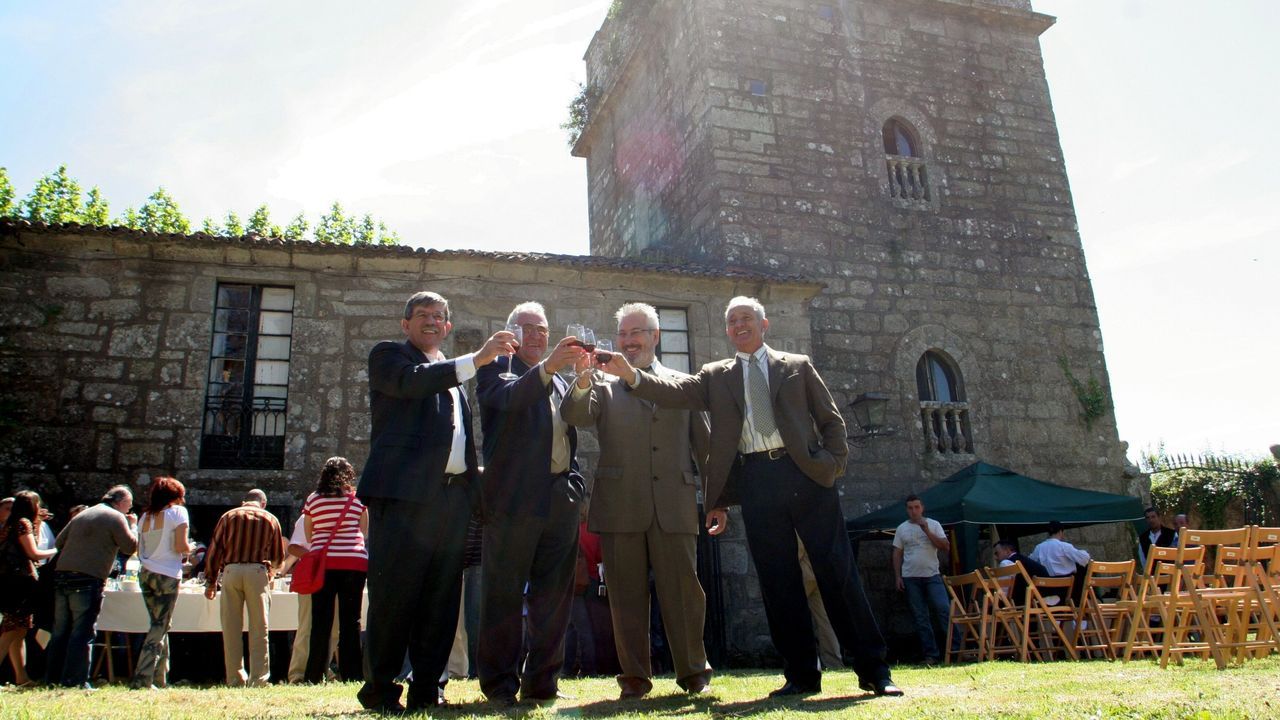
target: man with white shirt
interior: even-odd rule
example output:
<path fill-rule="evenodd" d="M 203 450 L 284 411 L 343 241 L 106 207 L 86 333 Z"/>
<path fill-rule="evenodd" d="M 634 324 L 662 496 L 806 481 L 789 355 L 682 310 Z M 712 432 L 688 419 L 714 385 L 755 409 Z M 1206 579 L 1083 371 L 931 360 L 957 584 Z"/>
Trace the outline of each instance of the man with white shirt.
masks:
<path fill-rule="evenodd" d="M 905 501 L 908 519 L 898 526 L 894 535 L 892 560 L 896 579 L 896 587 L 899 592 L 905 592 L 915 623 L 926 665 L 935 665 L 942 660 L 941 644 L 946 640 L 949 621 L 950 602 L 940 571 L 938 551 L 949 552 L 950 545 L 942 526 L 935 520 L 925 517 L 923 501 L 912 493 Z"/>
<path fill-rule="evenodd" d="M 1031 558 L 1044 566 L 1053 577 L 1064 577 L 1074 575 L 1081 566 L 1087 566 L 1091 559 L 1089 552 L 1077 548 L 1064 540 L 1064 529 L 1060 521 L 1050 521 L 1048 529 L 1048 538 L 1036 546 L 1030 554 Z"/>
<path fill-rule="evenodd" d="M 860 688 L 881 695 L 903 695 L 893 683 L 885 659 L 885 644 L 864 593 L 851 550 L 835 483 L 844 473 L 848 452 L 846 425 L 832 397 L 809 357 L 777 351 L 763 343 L 769 324 L 764 308 L 756 298 L 734 297 L 725 309 L 725 333 L 737 352 L 730 358 L 705 364 L 695 375 L 673 380 L 635 371 L 622 353 L 615 353 L 604 369 L 624 380 L 638 397 L 668 407 L 710 412 L 710 447 L 705 467 L 707 526 L 717 535 L 727 526 L 726 506 L 740 504 L 750 553 L 759 577 L 771 638 L 784 660 L 785 684 L 770 694 L 774 696 L 812 695 L 822 691 L 817 648 L 799 565 L 797 542 L 804 542 L 830 619 L 841 644 L 852 656 Z"/>
<path fill-rule="evenodd" d="M 371 351 L 368 362 L 371 419 L 370 452 L 356 493 L 369 509 L 368 562 L 369 603 L 365 655 L 365 683 L 357 695 L 364 708 L 387 712 L 401 712 L 401 687 L 396 683 L 407 649 L 414 671 L 407 698 L 408 710 L 425 710 L 444 702 L 437 681 L 445 667 L 453 641 L 459 608 L 464 540 L 468 523 L 479 496 L 479 477 L 468 406 L 460 386 L 476 374 L 477 369 L 512 351 L 513 334 L 503 331 L 493 334 L 478 351 L 447 361 L 439 349 L 451 330 L 448 300 L 425 290 L 408 298 L 400 324 L 407 340 L 379 342 Z"/>

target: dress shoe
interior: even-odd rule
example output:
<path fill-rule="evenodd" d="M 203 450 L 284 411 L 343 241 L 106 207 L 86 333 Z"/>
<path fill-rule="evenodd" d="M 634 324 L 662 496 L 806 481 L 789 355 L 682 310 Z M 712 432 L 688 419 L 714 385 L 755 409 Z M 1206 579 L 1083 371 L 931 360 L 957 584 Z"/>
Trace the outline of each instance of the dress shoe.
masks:
<path fill-rule="evenodd" d="M 495 694 L 486 697 L 489 704 L 500 709 L 514 707 L 517 703 L 517 697 L 513 694 Z"/>
<path fill-rule="evenodd" d="M 398 701 L 403 689 L 397 685 L 392 685 L 381 692 L 373 686 L 366 683 L 357 694 L 357 699 L 365 709 L 381 714 L 399 714 L 404 712 L 404 706 Z"/>
<path fill-rule="evenodd" d="M 820 681 L 815 681 L 811 683 L 803 683 L 788 681 L 780 688 L 769 693 L 769 697 L 798 696 L 810 696 L 821 692 L 821 685 Z"/>
<path fill-rule="evenodd" d="M 904 695 L 904 692 L 889 680 L 875 682 L 867 681 L 860 681 L 859 686 L 860 689 L 867 692 L 873 692 L 878 696 L 891 696 L 895 697 Z"/>
<path fill-rule="evenodd" d="M 704 694 L 709 692 L 711 687 L 709 678 L 700 675 L 692 678 L 687 682 L 684 688 L 687 693 L 693 695 Z"/>
<path fill-rule="evenodd" d="M 621 689 L 619 697 L 620 700 L 637 699 L 644 697 L 652 690 L 652 683 L 646 679 L 634 677 L 619 677 L 618 682 Z"/>
<path fill-rule="evenodd" d="M 544 707 L 552 705 L 559 699 L 572 699 L 572 696 L 562 693 L 557 690 L 549 694 L 526 694 L 522 692 L 521 699 L 524 702 Z"/>

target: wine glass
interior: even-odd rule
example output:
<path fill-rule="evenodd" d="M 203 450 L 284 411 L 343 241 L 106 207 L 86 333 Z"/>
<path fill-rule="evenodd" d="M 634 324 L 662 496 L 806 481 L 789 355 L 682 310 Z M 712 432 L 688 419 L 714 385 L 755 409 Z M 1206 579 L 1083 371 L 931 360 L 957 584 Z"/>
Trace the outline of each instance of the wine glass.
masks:
<path fill-rule="evenodd" d="M 606 364 L 612 360 L 614 348 L 611 340 L 601 339 L 596 342 L 595 358 L 598 363 L 602 365 Z"/>
<path fill-rule="evenodd" d="M 583 327 L 581 336 L 578 336 L 581 341 L 583 349 L 589 354 L 595 351 L 597 343 L 594 331 L 590 328 Z"/>
<path fill-rule="evenodd" d="M 518 349 L 522 340 L 522 326 L 514 323 L 508 323 L 504 329 L 514 335 L 514 347 Z M 499 378 L 503 380 L 517 380 L 520 376 L 512 372 L 512 360 L 514 353 L 508 354 L 508 369 L 499 375 Z"/>
<path fill-rule="evenodd" d="M 573 323 L 566 326 L 566 337 L 573 337 L 577 339 L 576 345 L 582 346 L 582 338 L 584 331 L 584 326 L 581 324 Z"/>

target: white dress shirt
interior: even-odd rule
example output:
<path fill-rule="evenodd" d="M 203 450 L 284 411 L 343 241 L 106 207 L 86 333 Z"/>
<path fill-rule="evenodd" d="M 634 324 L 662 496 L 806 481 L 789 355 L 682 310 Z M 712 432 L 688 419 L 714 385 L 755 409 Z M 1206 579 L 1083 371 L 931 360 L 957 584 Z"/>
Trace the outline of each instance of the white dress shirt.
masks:
<path fill-rule="evenodd" d="M 1045 566 L 1050 574 L 1056 576 L 1062 576 L 1075 573 L 1078 565 L 1087 565 L 1092 558 L 1089 553 L 1055 537 L 1051 537 L 1040 543 L 1028 556 Z"/>
<path fill-rule="evenodd" d="M 453 426 L 454 430 L 449 458 L 444 472 L 449 475 L 458 475 L 466 472 L 466 436 L 461 409 L 462 403 L 467 402 L 461 385 L 476 376 L 475 354 L 471 353 L 454 359 L 456 376 L 460 385 L 449 389 L 453 402 Z"/>
<path fill-rule="evenodd" d="M 750 369 L 749 356 L 754 355 L 766 380 L 766 386 L 770 383 L 768 362 L 767 345 L 763 345 L 751 354 L 739 352 L 735 355 L 742 365 L 746 410 L 739 445 L 739 452 L 746 454 L 783 448 L 784 444 L 775 418 L 775 430 L 766 436 L 757 432 L 754 424 L 750 385 Z"/>

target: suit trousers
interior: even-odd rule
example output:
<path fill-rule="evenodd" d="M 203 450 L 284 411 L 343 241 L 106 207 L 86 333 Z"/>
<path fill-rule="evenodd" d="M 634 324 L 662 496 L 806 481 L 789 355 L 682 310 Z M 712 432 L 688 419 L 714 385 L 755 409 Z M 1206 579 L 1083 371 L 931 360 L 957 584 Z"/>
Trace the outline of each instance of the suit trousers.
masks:
<path fill-rule="evenodd" d="M 638 533 L 601 533 L 601 549 L 605 567 L 615 644 L 621 671 L 620 681 L 627 679 L 648 680 L 652 675 L 650 652 L 650 604 L 649 571 L 652 566 L 659 606 L 678 682 L 683 686 L 692 677 L 709 671 L 703 639 L 703 626 L 705 614 L 705 595 L 696 574 L 696 533 L 664 533 L 654 517 L 647 531 Z"/>
<path fill-rule="evenodd" d="M 265 564 L 258 563 L 234 563 L 226 566 L 222 573 L 220 607 L 226 683 L 231 686 L 265 686 L 270 678 L 268 635 L 270 604 L 269 571 Z M 243 618 L 247 611 L 248 620 L 249 670 L 245 673 L 242 642 Z"/>
<path fill-rule="evenodd" d="M 890 672 L 885 660 L 885 644 L 866 598 L 852 554 L 836 488 L 820 486 L 805 475 L 788 455 L 776 460 L 747 460 L 739 469 L 738 487 L 746 536 L 761 587 L 771 637 L 784 662 L 784 673 L 787 681 L 808 686 L 820 680 L 817 648 L 798 558 L 797 535 L 807 551 L 829 620 L 842 646 L 854 659 L 853 667 L 860 681 L 873 683 L 890 680 Z"/>
<path fill-rule="evenodd" d="M 531 514 L 490 516 L 483 530 L 481 614 L 476 666 L 482 692 L 490 699 L 512 697 L 518 692 L 528 699 L 555 698 L 564 657 L 564 640 L 570 616 L 578 537 L 578 505 L 568 490 L 567 478 L 557 479 L 546 518 Z M 521 670 L 522 599 L 528 602 L 527 653 Z M 528 585 L 527 596 L 523 595 L 526 581 Z"/>
<path fill-rule="evenodd" d="M 400 688 L 393 682 L 401 673 L 407 651 L 413 672 L 407 703 L 434 705 L 439 690 L 437 682 L 445 668 L 454 639 L 459 610 L 465 534 L 472 511 L 466 485 L 454 482 L 443 489 L 433 504 L 378 498 L 367 500 L 370 513 L 369 534 L 366 545 L 369 557 L 368 584 L 369 603 L 364 664 L 365 683 L 358 695 L 364 707 L 392 706 L 399 700 Z"/>

